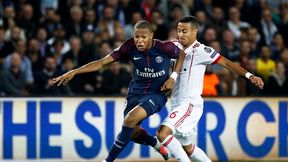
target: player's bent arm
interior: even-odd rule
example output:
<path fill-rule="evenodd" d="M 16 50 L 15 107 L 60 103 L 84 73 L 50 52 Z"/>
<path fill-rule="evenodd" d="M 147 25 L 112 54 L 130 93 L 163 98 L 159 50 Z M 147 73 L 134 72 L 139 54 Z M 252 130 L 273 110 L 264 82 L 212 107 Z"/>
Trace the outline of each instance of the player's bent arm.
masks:
<path fill-rule="evenodd" d="M 107 56 L 101 59 L 93 61 L 84 65 L 83 66 L 76 69 L 74 69 L 75 73 L 75 75 L 78 74 L 86 73 L 91 72 L 97 71 L 103 67 L 109 64 L 114 62 L 114 59 L 110 56 L 112 55 L 107 55 Z"/>
<path fill-rule="evenodd" d="M 167 96 L 168 94 L 168 97 L 171 92 L 174 86 L 174 84 L 177 78 L 178 74 L 180 71 L 185 58 L 185 52 L 182 50 L 181 49 L 177 60 L 176 63 L 174 70 L 171 75 L 169 79 L 166 80 L 161 88 L 161 92 L 162 90 Z"/>
<path fill-rule="evenodd" d="M 179 73 L 182 67 L 185 57 L 185 52 L 182 50 L 180 50 L 179 56 L 176 62 L 175 69 L 174 67 L 174 72 L 175 72 Z"/>
<path fill-rule="evenodd" d="M 63 85 L 67 84 L 67 82 L 71 80 L 75 75 L 85 73 L 96 71 L 100 69 L 106 65 L 110 64 L 110 63 L 114 62 L 114 60 L 111 55 L 107 55 L 107 56 L 99 60 L 93 61 L 84 65 L 81 67 L 71 70 L 64 74 L 56 78 L 53 78 L 52 83 L 48 83 L 51 84 L 57 84 L 59 86 L 63 84 Z"/>
<path fill-rule="evenodd" d="M 256 86 L 261 89 L 263 89 L 264 83 L 260 77 L 255 76 L 243 68 L 239 65 L 229 60 L 222 56 L 218 62 L 216 63 L 218 64 L 237 74 L 245 77 L 250 80 L 250 82 Z"/>

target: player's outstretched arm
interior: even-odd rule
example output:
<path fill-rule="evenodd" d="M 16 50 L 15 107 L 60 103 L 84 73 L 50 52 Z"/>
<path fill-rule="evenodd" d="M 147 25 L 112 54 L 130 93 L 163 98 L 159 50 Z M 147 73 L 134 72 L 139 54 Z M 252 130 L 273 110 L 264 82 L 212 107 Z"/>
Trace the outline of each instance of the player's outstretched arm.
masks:
<path fill-rule="evenodd" d="M 109 55 L 107 55 L 107 56 L 99 60 L 93 61 L 84 65 L 81 67 L 71 70 L 64 74 L 56 78 L 53 78 L 52 83 L 53 84 L 57 84 L 59 86 L 63 84 L 63 85 L 67 84 L 67 82 L 71 80 L 75 75 L 85 73 L 96 71 L 97 71 L 106 65 L 110 64 L 110 63 L 114 62 L 114 59 Z"/>
<path fill-rule="evenodd" d="M 163 92 L 168 94 L 171 93 L 172 90 L 174 86 L 174 84 L 177 78 L 177 76 L 180 71 L 185 58 L 185 52 L 182 50 L 180 50 L 179 56 L 178 58 L 173 72 L 169 78 L 169 79 L 166 80 L 161 88 L 161 92 L 162 90 Z"/>
<path fill-rule="evenodd" d="M 243 68 L 239 65 L 229 60 L 222 56 L 220 60 L 216 63 L 218 64 L 237 74 L 245 77 L 250 80 L 250 82 L 256 86 L 261 89 L 263 89 L 264 83 L 260 77 L 255 76 Z"/>

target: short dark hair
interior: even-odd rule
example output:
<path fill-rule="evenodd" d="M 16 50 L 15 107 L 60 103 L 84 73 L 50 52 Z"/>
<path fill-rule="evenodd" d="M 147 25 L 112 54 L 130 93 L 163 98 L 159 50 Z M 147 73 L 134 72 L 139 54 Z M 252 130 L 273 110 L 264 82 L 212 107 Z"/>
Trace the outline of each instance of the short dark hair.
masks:
<path fill-rule="evenodd" d="M 141 20 L 137 22 L 134 26 L 134 30 L 137 29 L 147 29 L 152 32 L 153 32 L 152 26 L 149 22 L 144 20 Z"/>
<path fill-rule="evenodd" d="M 193 16 L 186 16 L 182 18 L 179 20 L 179 22 L 184 23 L 190 23 L 192 27 L 196 28 L 197 30 L 199 23 L 199 22 L 197 18 Z"/>

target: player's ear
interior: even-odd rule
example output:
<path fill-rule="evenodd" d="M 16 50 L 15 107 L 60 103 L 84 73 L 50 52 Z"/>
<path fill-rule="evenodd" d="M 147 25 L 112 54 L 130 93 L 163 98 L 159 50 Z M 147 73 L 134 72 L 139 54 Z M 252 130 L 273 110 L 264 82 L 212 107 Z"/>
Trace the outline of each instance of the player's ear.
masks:
<path fill-rule="evenodd" d="M 150 37 L 153 38 L 154 37 L 154 33 L 152 32 L 150 32 Z"/>
<path fill-rule="evenodd" d="M 195 35 L 196 36 L 198 32 L 198 29 L 194 29 L 193 31 L 193 35 Z"/>

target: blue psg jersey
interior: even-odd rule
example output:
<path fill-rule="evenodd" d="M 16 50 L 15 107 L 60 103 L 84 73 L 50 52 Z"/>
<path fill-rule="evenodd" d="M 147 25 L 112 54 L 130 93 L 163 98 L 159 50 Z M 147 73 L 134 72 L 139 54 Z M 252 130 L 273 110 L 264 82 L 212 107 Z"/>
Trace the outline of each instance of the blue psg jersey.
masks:
<path fill-rule="evenodd" d="M 134 75 L 131 81 L 128 89 L 128 93 L 135 94 L 146 94 L 161 93 L 161 87 L 168 78 L 169 77 L 170 59 L 172 58 L 174 59 L 179 57 L 180 49 L 171 42 L 165 41 L 155 40 L 154 38 L 152 47 L 148 51 L 142 52 L 138 51 L 134 42 L 133 37 L 125 42 L 119 47 L 117 48 L 110 54 L 115 61 L 122 59 L 127 59 L 131 60 L 134 65 Z"/>

